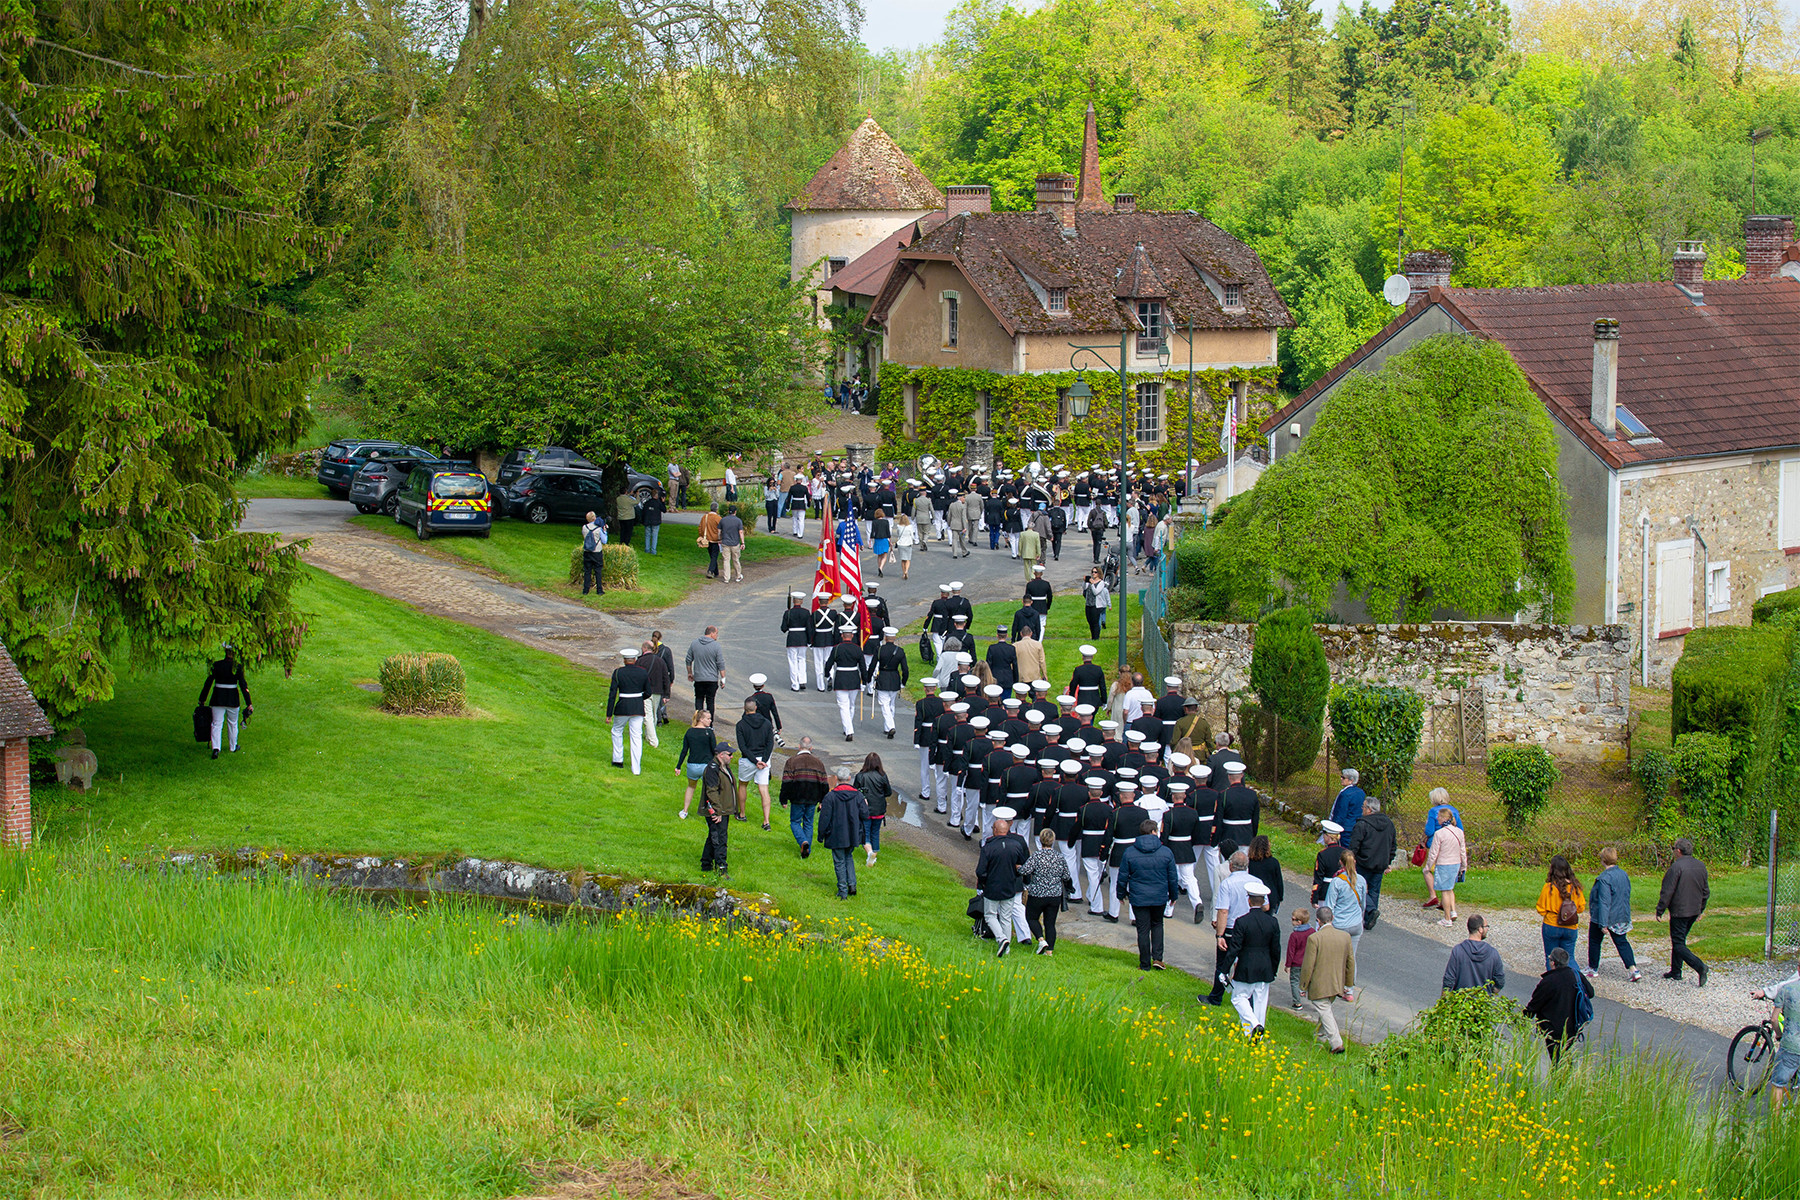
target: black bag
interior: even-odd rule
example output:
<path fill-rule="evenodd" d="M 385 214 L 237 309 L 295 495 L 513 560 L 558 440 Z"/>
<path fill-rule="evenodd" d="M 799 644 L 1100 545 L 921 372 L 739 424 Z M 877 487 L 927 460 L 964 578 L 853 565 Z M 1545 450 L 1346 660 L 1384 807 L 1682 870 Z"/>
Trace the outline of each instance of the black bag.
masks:
<path fill-rule="evenodd" d="M 195 741 L 201 743 L 209 743 L 211 738 L 211 711 L 209 706 L 200 705 L 195 707 L 193 717 L 193 729 Z"/>
<path fill-rule="evenodd" d="M 977 893 L 970 900 L 967 907 L 967 915 L 972 923 L 971 933 L 975 937 L 994 941 L 994 935 L 991 929 L 986 924 L 981 895 Z"/>
<path fill-rule="evenodd" d="M 1065 532 L 1067 527 L 1067 517 L 1062 507 L 1052 507 L 1049 512 L 1049 519 L 1053 534 L 1060 534 Z"/>
<path fill-rule="evenodd" d="M 929 632 L 925 632 L 920 635 L 919 646 L 919 657 L 926 664 L 933 664 L 936 660 L 935 649 Z"/>

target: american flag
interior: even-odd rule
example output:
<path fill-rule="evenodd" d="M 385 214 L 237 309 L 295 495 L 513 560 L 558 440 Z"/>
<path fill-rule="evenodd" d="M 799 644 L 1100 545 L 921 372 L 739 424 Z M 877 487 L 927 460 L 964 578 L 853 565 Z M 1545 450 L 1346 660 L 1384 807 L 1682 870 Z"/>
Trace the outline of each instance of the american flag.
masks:
<path fill-rule="evenodd" d="M 858 616 L 858 645 L 866 640 L 870 633 L 867 612 L 862 600 L 863 588 L 860 561 L 862 545 L 859 529 L 854 519 L 847 516 L 837 524 L 835 540 L 836 566 L 840 592 L 857 599 L 856 609 Z"/>
<path fill-rule="evenodd" d="M 836 540 L 832 535 L 833 523 L 829 490 L 824 499 L 822 530 L 815 573 L 814 595 L 811 603 L 814 610 L 830 606 L 839 590 Z"/>

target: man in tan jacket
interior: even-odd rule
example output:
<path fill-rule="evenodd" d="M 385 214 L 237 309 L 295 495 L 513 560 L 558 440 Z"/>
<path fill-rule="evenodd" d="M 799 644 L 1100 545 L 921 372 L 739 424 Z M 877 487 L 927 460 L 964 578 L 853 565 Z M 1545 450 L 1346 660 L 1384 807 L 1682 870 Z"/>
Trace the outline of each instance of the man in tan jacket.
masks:
<path fill-rule="evenodd" d="M 1350 933 L 1332 926 L 1332 911 L 1321 906 L 1314 912 L 1319 925 L 1307 940 L 1300 976 L 1301 989 L 1319 1019 L 1318 1039 L 1327 1042 L 1330 1054 L 1343 1054 L 1344 1046 L 1335 1011 L 1335 1002 L 1352 1000 L 1355 977 L 1354 949 Z"/>
<path fill-rule="evenodd" d="M 1018 665 L 1017 679 L 1028 683 L 1048 677 L 1047 663 L 1042 642 L 1035 637 L 1032 629 L 1021 626 L 1013 645 Z"/>

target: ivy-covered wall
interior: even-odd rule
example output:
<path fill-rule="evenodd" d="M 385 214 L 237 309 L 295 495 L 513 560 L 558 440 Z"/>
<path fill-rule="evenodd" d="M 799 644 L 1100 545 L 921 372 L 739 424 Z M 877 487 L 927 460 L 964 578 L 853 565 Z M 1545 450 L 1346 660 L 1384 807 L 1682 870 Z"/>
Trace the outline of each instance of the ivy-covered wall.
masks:
<path fill-rule="evenodd" d="M 1035 457 L 1024 446 L 1027 431 L 1055 431 L 1058 448 L 1044 460 L 1082 466 L 1117 461 L 1119 442 L 1119 389 L 1117 373 L 1089 371 L 1083 373 L 1093 394 L 1088 418 L 1057 429 L 1057 391 L 1073 386 L 1077 372 L 1020 375 L 962 368 L 912 367 L 889 361 L 880 367 L 880 407 L 877 415 L 882 441 L 881 456 L 887 459 L 905 459 L 928 453 L 948 461 L 959 461 L 964 453 L 964 438 L 978 433 L 979 393 L 989 394 L 989 432 L 994 436 L 996 459 L 1016 468 Z M 1194 456 L 1203 463 L 1218 455 L 1218 438 L 1227 400 L 1238 382 L 1245 383 L 1247 413 L 1239 420 L 1238 453 L 1267 442 L 1259 427 L 1281 402 L 1277 390 L 1278 367 L 1196 371 L 1193 422 Z M 1129 385 L 1158 380 L 1164 383 L 1161 420 L 1164 440 L 1157 446 L 1132 446 L 1132 462 L 1148 470 L 1173 472 L 1181 470 L 1187 434 L 1187 372 L 1183 368 L 1130 374 Z M 917 386 L 915 437 L 905 437 L 908 384 Z"/>

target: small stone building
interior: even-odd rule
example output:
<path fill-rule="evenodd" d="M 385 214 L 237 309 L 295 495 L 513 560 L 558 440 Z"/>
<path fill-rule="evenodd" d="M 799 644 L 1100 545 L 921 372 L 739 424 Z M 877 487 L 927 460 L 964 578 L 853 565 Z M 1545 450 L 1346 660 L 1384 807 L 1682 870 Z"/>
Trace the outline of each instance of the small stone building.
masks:
<path fill-rule="evenodd" d="M 1414 291 L 1395 320 L 1263 424 L 1275 461 L 1296 449 L 1344 379 L 1356 371 L 1379 369 L 1386 359 L 1437 333 L 1467 333 L 1503 344 L 1554 421 L 1576 583 L 1572 621 L 1629 628 L 1640 678 L 1666 684 L 1689 629 L 1710 623 L 1745 624 L 1758 596 L 1800 583 L 1800 360 L 1792 345 L 1800 318 L 1800 254 L 1792 217 L 1752 216 L 1745 223 L 1747 273 L 1739 280 L 1706 280 L 1704 247 L 1679 242 L 1670 282 L 1536 288 L 1461 288 L 1449 286 L 1452 261 L 1439 251 L 1414 252 L 1404 263 Z"/>
<path fill-rule="evenodd" d="M 0 842 L 22 849 L 28 848 L 32 840 L 29 770 L 29 738 L 51 736 L 55 732 L 4 646 L 0 644 Z"/>

